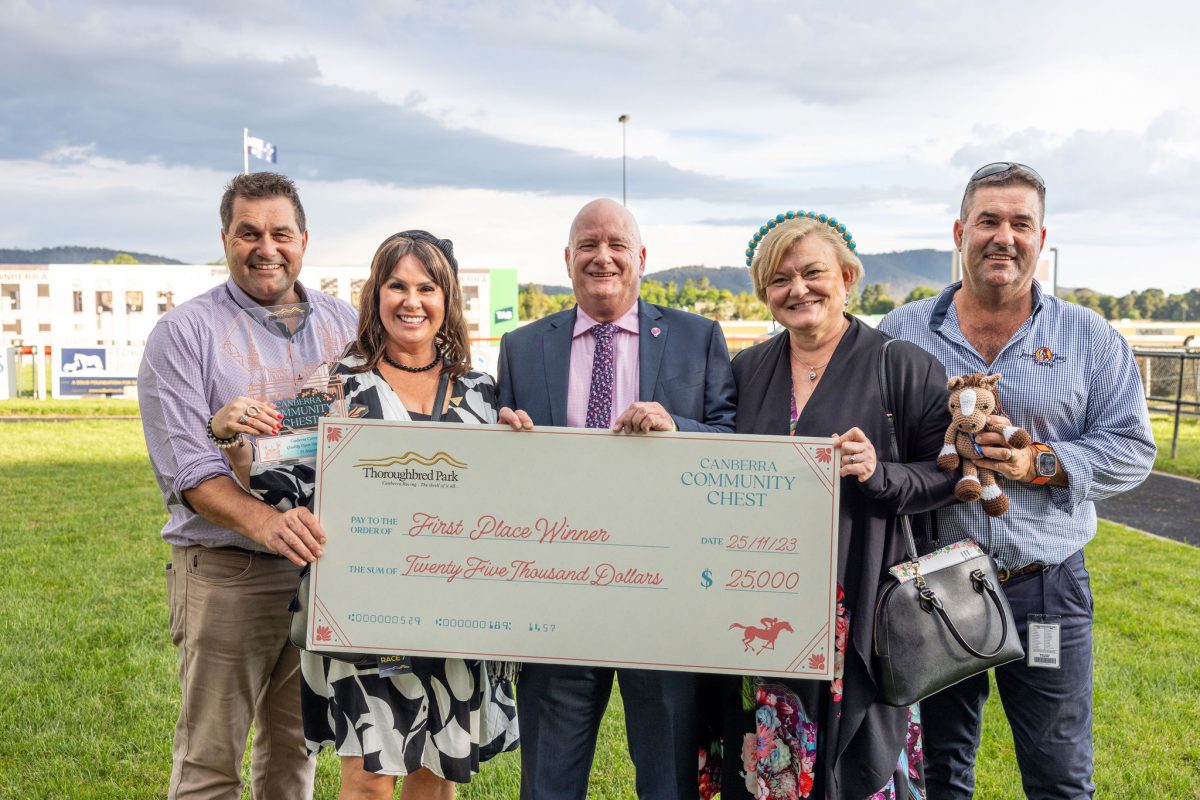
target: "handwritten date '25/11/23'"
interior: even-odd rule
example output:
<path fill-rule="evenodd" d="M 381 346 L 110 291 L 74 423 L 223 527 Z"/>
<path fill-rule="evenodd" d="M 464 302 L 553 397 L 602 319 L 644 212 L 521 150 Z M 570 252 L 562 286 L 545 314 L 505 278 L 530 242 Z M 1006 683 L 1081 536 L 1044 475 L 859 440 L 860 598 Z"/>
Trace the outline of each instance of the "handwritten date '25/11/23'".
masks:
<path fill-rule="evenodd" d="M 759 536 L 753 537 L 745 535 L 735 535 L 729 537 L 726 546 L 727 550 L 782 552 L 796 552 L 798 545 L 797 537 L 769 536 Z"/>

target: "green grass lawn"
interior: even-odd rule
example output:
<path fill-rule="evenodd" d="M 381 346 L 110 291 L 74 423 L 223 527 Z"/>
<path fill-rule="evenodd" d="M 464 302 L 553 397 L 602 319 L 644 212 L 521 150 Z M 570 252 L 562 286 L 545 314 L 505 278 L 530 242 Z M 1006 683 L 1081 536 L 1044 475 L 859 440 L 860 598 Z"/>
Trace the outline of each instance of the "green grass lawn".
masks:
<path fill-rule="evenodd" d="M 1156 414 L 1151 417 L 1154 434 L 1158 449 L 1155 465 L 1156 470 L 1200 479 L 1200 418 L 1181 416 L 1175 459 L 1171 459 L 1171 446 L 1174 428 L 1173 416 Z"/>
<path fill-rule="evenodd" d="M 138 422 L 88 419 L 65 424 L 34 422 L 0 425 L 0 601 L 0 798 L 150 798 L 163 796 L 170 768 L 170 737 L 177 711 L 176 661 L 168 636 L 163 569 L 169 550 L 157 535 L 165 516 L 146 458 Z M 1096 596 L 1096 777 L 1102 798 L 1200 798 L 1200 661 L 1194 654 L 1200 638 L 1200 597 L 1191 586 L 1200 569 L 1200 549 L 1159 540 L 1105 522 L 1087 552 Z M 990 702 L 979 766 L 979 798 L 1021 798 L 1010 737 L 995 697 Z M 634 795 L 618 701 L 606 717 L 593 777 L 592 798 L 628 798 Z M 487 763 L 484 773 L 458 795 L 469 800 L 516 797 L 518 759 L 511 755 Z M 327 750 L 319 760 L 316 798 L 336 797 L 337 763 Z"/>
<path fill-rule="evenodd" d="M 42 417 L 65 416 L 93 417 L 116 416 L 138 416 L 138 401 L 122 399 L 38 400 L 31 398 L 0 399 L 0 417 Z"/>

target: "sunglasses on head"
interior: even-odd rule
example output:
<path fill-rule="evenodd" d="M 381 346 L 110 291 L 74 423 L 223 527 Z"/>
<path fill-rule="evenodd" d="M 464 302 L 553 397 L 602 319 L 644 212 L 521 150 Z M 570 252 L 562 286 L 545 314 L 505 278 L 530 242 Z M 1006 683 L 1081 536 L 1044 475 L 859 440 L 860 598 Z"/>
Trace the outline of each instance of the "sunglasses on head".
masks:
<path fill-rule="evenodd" d="M 993 162 L 978 169 L 971 177 L 968 183 L 971 183 L 996 175 L 1004 173 L 1018 168 L 1025 171 L 1035 178 L 1042 187 L 1045 187 L 1045 182 L 1041 175 L 1035 170 L 1027 165 L 1017 162 Z"/>

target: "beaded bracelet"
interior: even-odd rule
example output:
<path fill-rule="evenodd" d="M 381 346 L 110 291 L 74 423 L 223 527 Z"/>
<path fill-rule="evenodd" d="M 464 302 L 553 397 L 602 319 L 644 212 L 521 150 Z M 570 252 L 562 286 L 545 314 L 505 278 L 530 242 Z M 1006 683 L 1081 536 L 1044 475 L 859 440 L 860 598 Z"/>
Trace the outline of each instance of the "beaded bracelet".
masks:
<path fill-rule="evenodd" d="M 209 439 L 215 446 L 221 449 L 228 449 L 242 445 L 243 438 L 241 433 L 236 433 L 231 437 L 223 439 L 215 435 L 212 428 L 213 418 L 211 415 L 206 424 L 206 432 Z"/>
<path fill-rule="evenodd" d="M 828 225 L 839 235 L 845 245 L 852 253 L 856 251 L 858 245 L 854 242 L 853 237 L 844 224 L 839 223 L 837 219 L 823 213 L 799 211 L 788 211 L 777 215 L 768 221 L 755 232 L 745 252 L 747 267 L 751 266 L 757 247 L 770 230 L 787 221 L 806 217 Z"/>

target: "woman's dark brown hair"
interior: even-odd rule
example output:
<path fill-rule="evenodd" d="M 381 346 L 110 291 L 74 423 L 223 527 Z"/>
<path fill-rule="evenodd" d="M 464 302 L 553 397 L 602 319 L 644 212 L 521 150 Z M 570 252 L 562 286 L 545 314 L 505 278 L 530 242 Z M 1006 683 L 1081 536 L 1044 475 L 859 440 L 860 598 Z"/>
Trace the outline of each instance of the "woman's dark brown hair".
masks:
<path fill-rule="evenodd" d="M 417 259 L 431 279 L 444 292 L 445 314 L 442 325 L 434 339 L 441 351 L 445 370 L 455 379 L 469 372 L 471 364 L 469 339 L 465 320 L 461 288 L 457 276 L 457 263 L 454 259 L 452 242 L 437 238 L 423 231 L 406 231 L 388 238 L 378 248 L 373 258 L 369 276 L 362 289 L 357 336 L 347 349 L 347 355 L 356 355 L 364 359 L 366 363 L 350 371 L 363 372 L 376 368 L 383 356 L 388 337 L 380 315 L 380 294 L 396 266 L 405 255 L 412 255 Z"/>

